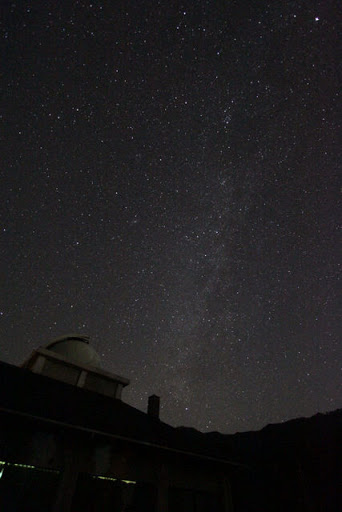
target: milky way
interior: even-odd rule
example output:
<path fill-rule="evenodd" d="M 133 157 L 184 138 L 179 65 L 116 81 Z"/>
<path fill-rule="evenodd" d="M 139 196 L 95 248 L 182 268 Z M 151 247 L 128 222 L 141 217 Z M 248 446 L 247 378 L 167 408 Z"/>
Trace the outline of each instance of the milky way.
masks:
<path fill-rule="evenodd" d="M 76 332 L 89 335 L 107 370 L 131 379 L 123 399 L 145 411 L 149 394 L 161 395 L 161 419 L 175 425 L 189 425 L 205 431 L 231 432 L 260 428 L 269 423 L 331 410 L 342 406 L 338 295 L 338 207 L 340 200 L 338 177 L 341 161 L 338 58 L 337 53 L 339 34 L 337 1 L 244 2 L 160 2 L 131 2 L 5 2 L 5 21 L 2 36 L 4 63 L 2 114 L 4 140 L 1 169 L 1 290 L 0 344 L 2 360 L 20 364 L 32 349 L 64 334 Z"/>

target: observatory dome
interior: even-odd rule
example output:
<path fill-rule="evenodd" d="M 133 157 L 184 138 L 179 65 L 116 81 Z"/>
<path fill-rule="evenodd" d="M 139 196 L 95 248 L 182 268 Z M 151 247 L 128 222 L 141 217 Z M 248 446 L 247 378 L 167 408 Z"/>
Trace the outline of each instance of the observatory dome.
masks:
<path fill-rule="evenodd" d="M 96 351 L 89 345 L 89 339 L 87 336 L 77 335 L 67 335 L 55 340 L 44 347 L 46 349 L 56 353 L 73 362 L 82 366 L 89 366 L 100 367 L 100 358 Z"/>

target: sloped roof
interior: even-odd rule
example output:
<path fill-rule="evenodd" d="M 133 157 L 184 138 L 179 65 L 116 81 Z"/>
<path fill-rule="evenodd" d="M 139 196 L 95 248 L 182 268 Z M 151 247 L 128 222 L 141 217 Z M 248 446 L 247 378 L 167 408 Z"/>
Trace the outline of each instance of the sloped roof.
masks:
<path fill-rule="evenodd" d="M 235 465 L 211 446 L 205 442 L 204 437 L 194 435 L 190 432 L 175 428 L 119 400 L 111 398 L 34 373 L 24 368 L 20 368 L 0 361 L 0 410 L 4 410 L 66 425 L 72 428 L 77 428 L 123 439 L 127 441 L 150 445 L 167 450 L 177 451 L 200 457 L 210 458 Z"/>

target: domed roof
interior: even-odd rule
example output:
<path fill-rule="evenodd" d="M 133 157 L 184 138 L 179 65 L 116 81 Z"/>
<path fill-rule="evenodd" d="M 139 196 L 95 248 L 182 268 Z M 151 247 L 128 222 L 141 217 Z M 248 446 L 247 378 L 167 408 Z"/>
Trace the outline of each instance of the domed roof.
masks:
<path fill-rule="evenodd" d="M 73 362 L 82 366 L 91 366 L 100 367 L 100 358 L 96 351 L 89 345 L 89 338 L 86 336 L 74 334 L 76 335 L 69 335 L 58 338 L 44 347 L 46 349 L 56 353 Z"/>

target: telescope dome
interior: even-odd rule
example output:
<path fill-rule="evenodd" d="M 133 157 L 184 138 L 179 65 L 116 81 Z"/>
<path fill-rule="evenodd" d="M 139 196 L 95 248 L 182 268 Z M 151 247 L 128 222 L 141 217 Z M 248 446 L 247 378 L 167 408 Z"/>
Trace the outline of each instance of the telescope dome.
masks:
<path fill-rule="evenodd" d="M 44 348 L 60 355 L 74 363 L 84 366 L 89 366 L 100 367 L 100 358 L 96 351 L 89 345 L 89 339 L 87 336 L 77 335 L 69 335 L 61 337 L 48 344 Z"/>

